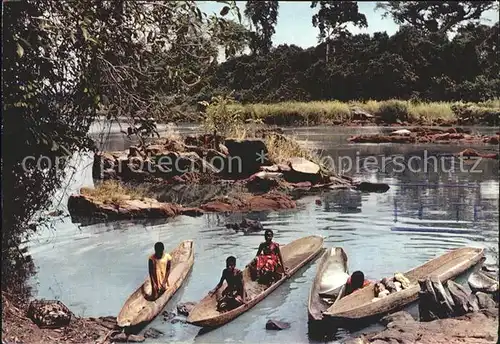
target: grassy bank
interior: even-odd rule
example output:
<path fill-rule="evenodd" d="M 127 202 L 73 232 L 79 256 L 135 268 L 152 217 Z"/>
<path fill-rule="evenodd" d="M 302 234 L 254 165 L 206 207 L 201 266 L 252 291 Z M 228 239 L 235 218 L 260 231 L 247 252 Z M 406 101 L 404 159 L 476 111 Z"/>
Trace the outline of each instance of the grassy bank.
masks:
<path fill-rule="evenodd" d="M 416 102 L 392 99 L 385 101 L 346 102 L 334 101 L 287 102 L 268 104 L 259 103 L 253 104 L 232 104 L 227 107 L 232 112 L 239 112 L 243 118 L 247 119 L 251 118 L 260 120 L 265 123 L 278 125 L 295 124 L 313 125 L 318 124 L 340 124 L 352 122 L 355 118 L 352 110 L 357 108 L 367 112 L 377 118 L 389 123 L 398 121 L 420 124 L 453 123 L 464 117 L 480 120 L 485 117 L 491 118 L 497 116 L 500 111 L 500 99 L 477 103 L 451 102 Z"/>
<path fill-rule="evenodd" d="M 91 188 L 85 187 L 80 190 L 82 194 L 93 198 L 105 204 L 108 204 L 120 206 L 127 200 L 133 199 L 138 200 L 144 200 L 144 198 L 151 197 L 145 188 L 137 187 L 130 187 L 115 180 L 108 180 L 96 183 L 95 188 Z"/>

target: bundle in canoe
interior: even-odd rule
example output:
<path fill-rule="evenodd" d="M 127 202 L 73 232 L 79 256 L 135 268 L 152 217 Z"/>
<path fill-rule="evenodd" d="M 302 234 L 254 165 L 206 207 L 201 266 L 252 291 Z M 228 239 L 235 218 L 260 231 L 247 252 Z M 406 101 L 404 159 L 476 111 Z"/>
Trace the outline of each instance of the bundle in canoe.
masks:
<path fill-rule="evenodd" d="M 192 240 L 187 240 L 180 243 L 170 254 L 172 258 L 171 269 L 168 280 L 169 282 L 169 288 L 161 295 L 156 300 L 152 301 L 147 300 L 145 296 L 145 292 L 151 290 L 151 285 L 149 275 L 143 284 L 137 288 L 135 292 L 127 299 L 117 318 L 117 324 L 121 327 L 132 327 L 147 323 L 153 319 L 159 314 L 182 284 L 191 270 L 194 262 L 194 249 Z"/>
<path fill-rule="evenodd" d="M 243 269 L 243 275 L 247 300 L 247 304 L 238 307 L 226 312 L 220 312 L 216 310 L 217 300 L 217 295 L 208 295 L 201 300 L 190 313 L 187 322 L 194 325 L 202 327 L 215 327 L 220 326 L 234 319 L 255 305 L 267 296 L 286 280 L 286 275 L 268 287 L 255 281 L 251 280 L 249 268 Z M 316 236 L 310 236 L 298 239 L 286 245 L 280 247 L 285 267 L 289 268 L 288 272 L 290 276 L 310 261 L 322 251 L 323 242 L 323 238 Z M 218 293 L 223 291 L 227 286 L 225 280 Z"/>
<path fill-rule="evenodd" d="M 339 247 L 335 247 L 327 250 L 318 261 L 317 272 L 310 291 L 308 303 L 308 309 L 309 319 L 315 321 L 323 320 L 322 312 L 326 311 L 333 303 L 337 297 L 342 287 L 346 282 L 349 276 L 347 262 L 347 256 L 343 249 Z"/>
<path fill-rule="evenodd" d="M 422 265 L 404 273 L 411 285 L 407 288 L 389 295 L 373 302 L 375 295 L 374 289 L 375 285 L 371 284 L 344 297 L 338 298 L 335 302 L 323 315 L 338 321 L 346 321 L 354 319 L 361 320 L 366 320 L 373 317 L 381 316 L 399 309 L 418 299 L 418 293 L 420 289 L 418 279 L 424 279 L 430 276 L 436 276 L 443 283 L 448 280 L 456 277 L 463 273 L 480 262 L 484 255 L 484 250 L 480 248 L 466 248 L 468 247 L 453 250 L 433 259 Z"/>

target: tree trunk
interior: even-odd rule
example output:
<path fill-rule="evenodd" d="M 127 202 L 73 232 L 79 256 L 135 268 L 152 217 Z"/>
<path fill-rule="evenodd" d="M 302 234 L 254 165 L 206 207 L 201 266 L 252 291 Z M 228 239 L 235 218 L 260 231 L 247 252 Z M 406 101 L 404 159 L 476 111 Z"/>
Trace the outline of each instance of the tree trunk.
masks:
<path fill-rule="evenodd" d="M 326 43 L 326 53 L 325 60 L 327 64 L 329 60 L 329 52 L 330 44 L 330 40 L 327 40 Z"/>

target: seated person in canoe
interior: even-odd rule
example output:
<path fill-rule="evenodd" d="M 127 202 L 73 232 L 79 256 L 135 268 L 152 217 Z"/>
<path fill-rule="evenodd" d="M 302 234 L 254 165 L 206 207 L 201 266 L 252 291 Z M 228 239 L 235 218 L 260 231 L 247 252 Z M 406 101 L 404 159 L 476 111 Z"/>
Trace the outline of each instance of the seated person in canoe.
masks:
<path fill-rule="evenodd" d="M 157 242 L 154 246 L 155 253 L 150 256 L 148 260 L 148 264 L 150 280 L 151 284 L 151 290 L 144 291 L 150 300 L 156 300 L 169 286 L 168 278 L 171 270 L 171 263 L 172 257 L 168 253 L 164 252 L 164 246 L 162 242 Z"/>
<path fill-rule="evenodd" d="M 343 287 L 342 288 L 337 298 L 337 300 L 341 298 L 351 294 L 358 290 L 359 290 L 373 283 L 369 280 L 365 279 L 364 273 L 360 271 L 356 271 L 352 273 L 352 274 L 347 280 Z"/>
<path fill-rule="evenodd" d="M 271 284 L 275 281 L 280 279 L 283 273 L 287 274 L 288 270 L 284 265 L 280 249 L 278 244 L 272 241 L 274 234 L 272 230 L 268 229 L 265 232 L 265 242 L 260 244 L 256 256 L 249 265 L 252 280 L 257 280 L 264 284 Z"/>
<path fill-rule="evenodd" d="M 211 292 L 210 290 L 209 295 L 215 294 L 223 284 L 225 279 L 227 283 L 227 287 L 223 291 L 219 297 L 217 297 L 217 311 L 227 311 L 238 307 L 244 303 L 246 303 L 246 299 L 244 289 L 244 280 L 242 271 L 236 268 L 236 259 L 233 255 L 226 259 L 226 268 L 222 271 L 222 275 L 220 280 L 216 287 Z"/>

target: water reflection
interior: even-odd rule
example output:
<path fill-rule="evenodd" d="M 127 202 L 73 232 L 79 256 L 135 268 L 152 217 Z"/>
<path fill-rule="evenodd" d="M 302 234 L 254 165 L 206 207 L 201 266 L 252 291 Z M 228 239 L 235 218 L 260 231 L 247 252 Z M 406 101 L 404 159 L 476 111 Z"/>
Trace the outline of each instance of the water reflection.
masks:
<path fill-rule="evenodd" d="M 94 225 L 82 228 L 65 217 L 58 222 L 55 231 L 43 230 L 31 241 L 30 251 L 40 269 L 34 281 L 38 283 L 38 297 L 57 298 L 67 304 L 77 315 L 100 316 L 117 314 L 126 298 L 143 280 L 147 273 L 147 257 L 156 241 L 162 240 L 169 251 L 184 239 L 194 239 L 195 261 L 191 275 L 166 309 L 173 310 L 178 302 L 197 301 L 216 285 L 227 255 L 236 255 L 240 269 L 253 258 L 263 237 L 263 232 L 248 235 L 225 228 L 226 222 L 239 222 L 244 217 L 262 221 L 263 227 L 273 229 L 277 243 L 284 244 L 303 236 L 313 234 L 325 237 L 325 247 L 342 246 L 349 256 L 349 270 L 362 269 L 369 279 L 378 279 L 398 271 L 406 271 L 453 248 L 471 246 L 487 248 L 487 259 L 496 262 L 498 241 L 498 161 L 484 159 L 482 175 L 457 170 L 429 174 L 425 172 L 391 173 L 362 170 L 349 173 L 355 178 L 391 184 L 390 190 L 383 194 L 368 194 L 342 190 L 328 192 L 299 199 L 297 208 L 278 212 L 263 212 L 247 214 L 213 214 L 195 218 L 182 217 L 166 220 L 125 221 Z M 199 328 L 180 322 L 173 324 L 158 317 L 151 325 L 164 332 L 165 336 L 151 342 L 264 342 L 306 343 L 310 341 L 307 335 L 307 300 L 310 286 L 316 272 L 316 263 L 310 263 L 256 306 L 227 325 L 200 336 Z M 325 154 L 349 155 L 353 157 L 379 154 L 412 156 L 427 148 L 435 154 L 448 154 L 461 150 L 461 146 L 371 145 L 349 145 L 344 139 L 354 132 L 350 128 L 328 129 L 297 130 L 299 137 L 323 148 Z M 68 190 L 71 194 L 81 187 L 93 185 L 90 168 L 80 168 Z M 265 331 L 265 323 L 270 318 L 291 322 L 291 328 L 285 331 Z M 130 143 L 117 139 L 106 146 L 113 150 Z M 356 128 L 357 133 L 380 129 Z M 346 332 L 340 332 L 340 339 L 350 335 Z"/>

